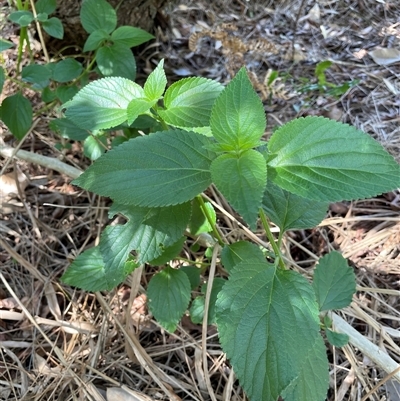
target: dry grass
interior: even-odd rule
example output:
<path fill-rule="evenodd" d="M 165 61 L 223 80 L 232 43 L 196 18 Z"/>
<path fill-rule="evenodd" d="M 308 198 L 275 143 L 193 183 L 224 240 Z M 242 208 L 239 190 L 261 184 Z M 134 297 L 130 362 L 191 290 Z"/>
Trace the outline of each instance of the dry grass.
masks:
<path fill-rule="evenodd" d="M 108 201 L 71 186 L 69 177 L 34 164 L 3 158 L 0 162 L 2 173 L 19 170 L 28 176 L 29 186 L 16 188 L 20 198 L 3 202 L 0 221 L 0 400 L 234 400 L 241 401 L 246 399 L 219 345 L 215 327 L 194 326 L 186 316 L 174 334 L 164 332 L 149 315 L 144 304 L 147 284 L 154 271 L 147 268 L 134 274 L 114 292 L 90 294 L 61 285 L 59 279 L 73 257 L 84 249 L 97 243 L 102 229 L 107 222 Z M 354 125 L 375 137 L 400 161 L 399 102 L 399 63 L 387 66 L 376 65 L 367 53 L 375 47 L 399 47 L 400 29 L 398 24 L 400 5 L 396 0 L 319 1 L 320 21 L 311 9 L 317 3 L 306 1 L 299 14 L 301 1 L 228 2 L 220 1 L 186 0 L 184 4 L 166 9 L 170 19 L 170 29 L 158 32 L 157 45 L 145 49 L 140 57 L 146 73 L 162 57 L 166 58 L 167 73 L 171 82 L 186 75 L 201 75 L 226 82 L 243 61 L 253 74 L 256 87 L 264 98 L 269 121 L 267 136 L 277 126 L 297 116 L 312 114 L 323 115 Z M 400 192 L 395 191 L 378 198 L 332 205 L 326 220 L 316 229 L 290 233 L 285 239 L 286 255 L 292 268 L 310 275 L 318 257 L 333 249 L 340 249 L 353 265 L 357 275 L 358 291 L 351 306 L 341 312 L 341 317 L 399 363 Z M 328 348 L 331 377 L 328 400 L 400 400 L 399 387 L 385 372 L 351 344 L 342 349 Z M 54 145 L 60 140 L 47 129 L 47 121 L 54 116 L 39 114 L 31 132 L 20 146 L 26 150 L 60 159 L 82 169 L 88 166 L 79 144 L 74 144 L 71 150 L 59 152 Z M 264 244 L 262 232 L 252 234 L 236 220 L 234 212 L 212 191 L 208 194 L 218 210 L 222 233 L 228 240 L 247 239 Z M 335 63 L 327 72 L 328 81 L 339 84 L 356 79 L 361 81 L 339 98 L 315 91 L 302 93 L 305 83 L 315 83 L 314 69 L 317 62 L 330 59 Z M 250 47 L 239 57 L 229 44 L 250 44 L 261 39 L 278 49 L 265 54 Z M 238 40 L 221 42 L 221 23 L 233 24 L 236 28 L 229 33 Z M 262 87 L 265 77 L 272 70 L 278 71 L 278 78 L 271 87 Z M 186 248 L 185 257 L 197 262 L 212 262 Z M 188 46 L 189 38 L 200 31 L 194 52 Z M 11 70 L 15 55 L 8 51 L 6 65 Z M 7 39 L 13 39 L 12 26 L 4 27 Z M 12 139 L 2 127 L 3 140 L 12 145 Z M 113 389 L 121 386 L 126 391 L 120 399 Z M 38 110 L 41 106 L 37 94 L 31 93 Z M 8 84 L 5 89 L 9 95 L 16 88 Z M 216 263 L 216 275 L 222 274 Z"/>

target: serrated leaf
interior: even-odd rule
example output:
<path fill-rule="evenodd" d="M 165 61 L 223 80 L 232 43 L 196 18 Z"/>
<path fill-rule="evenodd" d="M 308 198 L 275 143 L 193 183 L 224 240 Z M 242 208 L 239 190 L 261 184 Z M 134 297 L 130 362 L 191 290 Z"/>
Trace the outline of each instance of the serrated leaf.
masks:
<path fill-rule="evenodd" d="M 42 13 L 51 14 L 56 10 L 57 4 L 56 0 L 38 0 L 35 4 L 35 8 L 37 13 Z"/>
<path fill-rule="evenodd" d="M 229 280 L 219 294 L 216 305 L 218 329 L 222 346 L 227 355 L 242 386 L 251 400 L 275 401 L 281 395 L 287 401 L 324 401 L 328 387 L 328 364 L 322 339 L 319 333 L 319 323 L 318 308 L 312 288 L 305 278 L 293 271 L 278 269 L 274 266 L 256 259 L 251 259 L 238 264 L 231 272 Z"/>
<path fill-rule="evenodd" d="M 116 29 L 112 32 L 111 39 L 115 42 L 123 45 L 130 48 L 133 47 L 138 46 L 154 38 L 154 36 L 147 32 L 139 28 L 128 26 L 121 26 Z"/>
<path fill-rule="evenodd" d="M 131 99 L 144 97 L 144 91 L 139 85 L 127 79 L 118 77 L 110 77 L 95 81 L 87 85 L 69 102 L 63 106 L 67 109 L 65 115 L 77 125 L 85 129 L 92 130 L 105 129 L 114 127 L 125 122 L 127 118 L 126 111 Z"/>
<path fill-rule="evenodd" d="M 8 17 L 11 21 L 21 26 L 21 27 L 25 27 L 29 25 L 34 19 L 32 12 L 28 11 L 16 11 L 11 13 Z"/>
<path fill-rule="evenodd" d="M 7 40 L 0 38 L 0 52 L 4 51 L 14 46 L 15 45 L 11 42 Z"/>
<path fill-rule="evenodd" d="M 59 39 L 63 39 L 64 35 L 64 29 L 62 23 L 58 18 L 54 17 L 53 17 L 43 22 L 42 21 L 42 26 L 46 33 L 55 38 Z"/>
<path fill-rule="evenodd" d="M 379 143 L 364 133 L 350 126 L 335 121 L 320 117 L 306 117 L 292 121 L 275 131 L 270 140 L 268 146 L 270 154 L 268 162 L 269 172 L 269 178 L 279 186 L 292 193 L 311 199 L 331 202 L 369 197 L 388 191 L 400 186 L 400 167 Z"/>
<path fill-rule="evenodd" d="M 232 244 L 224 246 L 221 252 L 221 261 L 225 269 L 229 272 L 237 265 L 242 262 L 250 259 L 254 260 L 255 258 L 261 262 L 265 262 L 265 258 L 260 248 L 256 245 L 252 243 L 245 241 L 238 241 Z"/>
<path fill-rule="evenodd" d="M 142 99 L 133 99 L 129 104 L 127 108 L 127 123 L 130 125 L 136 120 L 138 116 L 147 112 L 156 102 L 156 100 L 150 101 L 146 99 L 140 98 Z"/>
<path fill-rule="evenodd" d="M 150 310 L 157 320 L 167 331 L 172 332 L 176 330 L 178 324 L 189 304 L 191 291 L 189 279 L 183 271 L 169 267 L 166 267 L 152 278 L 149 283 L 147 292 L 149 303 L 148 303 Z"/>
<path fill-rule="evenodd" d="M 311 351 L 304 360 L 300 369 L 298 377 L 282 392 L 282 398 L 286 401 L 301 401 L 318 400 L 323 401 L 325 400 L 328 386 L 328 369 L 325 346 L 325 345 L 320 335 L 316 339 Z"/>
<path fill-rule="evenodd" d="M 210 223 L 209 223 L 202 210 L 200 203 L 197 198 L 194 198 L 192 202 L 192 212 L 191 219 L 189 223 L 189 227 L 191 234 L 195 235 L 195 236 L 199 235 L 203 233 L 211 232 L 213 229 Z M 208 213 L 211 217 L 214 224 L 216 224 L 216 215 L 215 211 L 213 207 L 210 202 L 205 202 L 205 207 L 208 211 Z"/>
<path fill-rule="evenodd" d="M 160 116 L 169 124 L 179 127 L 203 127 L 209 125 L 211 110 L 215 100 L 223 89 L 223 86 L 219 83 L 209 79 L 197 77 L 186 78 L 172 84 L 165 93 L 164 98 L 164 103 L 166 110 L 159 110 Z"/>
<path fill-rule="evenodd" d="M 31 127 L 33 115 L 32 106 L 30 101 L 24 97 L 20 92 L 16 94 L 8 97 L 2 102 L 0 112 L 0 118 L 10 130 L 14 137 L 20 140 L 24 137 Z"/>
<path fill-rule="evenodd" d="M 163 68 L 164 64 L 164 60 L 161 60 L 155 70 L 151 72 L 146 81 L 144 85 L 144 92 L 146 97 L 150 100 L 156 101 L 160 99 L 164 93 L 167 82 L 167 79 Z"/>
<path fill-rule="evenodd" d="M 127 47 L 118 43 L 113 43 L 115 44 L 100 47 L 96 53 L 96 60 L 98 68 L 104 76 L 117 76 L 127 78 L 133 81 L 136 76 L 136 62 L 131 50 Z"/>
<path fill-rule="evenodd" d="M 68 58 L 61 61 L 56 64 L 54 68 L 53 75 L 53 79 L 58 82 L 63 83 L 71 81 L 78 77 L 82 73 L 83 69 L 82 65 L 73 58 Z"/>
<path fill-rule="evenodd" d="M 132 204 L 149 207 L 159 207 L 178 204 L 191 200 L 211 184 L 210 164 L 214 154 L 202 148 L 208 139 L 195 133 L 178 130 L 164 131 L 132 139 L 109 151 L 84 172 L 74 183 L 86 189 L 111 198 L 122 204 Z"/>
<path fill-rule="evenodd" d="M 100 247 L 105 264 L 105 270 L 121 270 L 131 251 L 135 250 L 138 254 L 136 258 L 138 263 L 145 263 L 154 259 L 161 255 L 164 249 L 172 245 L 180 238 L 181 238 L 190 216 L 190 203 L 164 208 L 146 208 L 114 204 L 110 212 L 112 216 L 117 210 L 129 219 L 125 225 L 109 226 L 103 231 L 100 241 Z"/>
<path fill-rule="evenodd" d="M 181 252 L 183 248 L 183 246 L 187 238 L 184 236 L 177 241 L 171 245 L 166 247 L 162 244 L 162 252 L 160 256 L 159 256 L 155 259 L 150 260 L 149 263 L 150 264 L 154 266 L 158 266 L 167 264 L 167 263 L 178 256 Z"/>
<path fill-rule="evenodd" d="M 214 160 L 211 165 L 211 172 L 213 182 L 228 201 L 241 215 L 244 219 L 251 227 L 255 227 L 255 225 L 266 184 L 267 176 L 267 169 L 264 157 L 257 151 L 250 149 L 238 155 L 229 153 L 223 154 Z"/>
<path fill-rule="evenodd" d="M 89 291 L 94 291 L 110 290 L 114 288 L 124 280 L 126 276 L 126 274 L 123 269 L 117 270 L 118 269 L 105 271 L 105 265 L 99 248 L 98 246 L 89 249 L 80 254 L 72 263 L 61 278 L 61 281 L 68 285 L 74 286 Z"/>
<path fill-rule="evenodd" d="M 223 91 L 217 99 L 213 107 L 210 122 L 212 133 L 222 150 L 229 151 L 236 151 L 254 148 L 258 145 L 266 127 L 266 121 L 264 108 L 247 75 L 246 69 L 242 68 L 239 72 Z"/>
<path fill-rule="evenodd" d="M 80 13 L 80 17 L 82 25 L 86 32 L 91 33 L 98 29 L 102 29 L 109 33 L 115 30 L 117 23 L 117 16 L 115 11 L 111 5 L 107 1 L 103 0 L 85 0 L 82 4 Z"/>
<path fill-rule="evenodd" d="M 104 44 L 104 42 L 111 39 L 111 37 L 106 31 L 102 29 L 98 29 L 98 30 L 93 31 L 86 40 L 84 46 L 83 50 L 84 52 L 93 51 L 97 49 L 102 45 Z"/>
<path fill-rule="evenodd" d="M 262 207 L 269 218 L 283 231 L 298 229 L 312 228 L 319 224 L 325 217 L 329 206 L 329 202 L 323 202 L 307 199 L 291 193 L 281 188 L 269 181 L 265 190 L 262 202 Z"/>
<path fill-rule="evenodd" d="M 201 291 L 203 295 L 199 296 L 194 299 L 190 308 L 190 316 L 193 323 L 197 324 L 201 324 L 204 318 L 205 304 L 205 296 L 207 289 L 208 283 L 203 285 Z M 207 324 L 210 325 L 215 323 L 216 317 L 216 313 L 215 306 L 217 299 L 217 297 L 222 288 L 227 281 L 227 280 L 218 277 L 213 280 L 213 285 L 211 290 L 209 306 Z"/>
<path fill-rule="evenodd" d="M 316 295 L 320 310 L 321 311 L 344 308 L 351 303 L 353 294 L 356 292 L 356 284 L 354 271 L 349 266 L 346 260 L 339 252 L 333 251 L 320 259 L 314 273 L 313 282 L 313 287 Z"/>
<path fill-rule="evenodd" d="M 347 334 L 335 332 L 329 329 L 326 329 L 325 333 L 328 341 L 332 345 L 339 348 L 343 347 L 348 344 L 349 338 Z"/>

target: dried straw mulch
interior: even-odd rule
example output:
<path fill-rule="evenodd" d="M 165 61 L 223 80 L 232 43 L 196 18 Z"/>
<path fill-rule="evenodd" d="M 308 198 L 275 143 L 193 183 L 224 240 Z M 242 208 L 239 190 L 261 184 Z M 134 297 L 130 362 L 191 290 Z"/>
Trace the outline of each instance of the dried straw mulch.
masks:
<path fill-rule="evenodd" d="M 1 173 L 19 171 L 21 182 L 15 189 L 20 198 L 3 200 L 0 216 L 0 400 L 246 400 L 219 345 L 215 327 L 207 327 L 205 331 L 185 317 L 175 334 L 167 333 L 158 326 L 146 309 L 146 285 L 155 270 L 146 268 L 134 274 L 120 287 L 109 293 L 90 294 L 60 284 L 59 278 L 75 255 L 96 243 L 107 220 L 108 201 L 71 186 L 69 176 L 33 163 L 3 157 L 0 161 Z M 370 55 L 378 47 L 400 49 L 400 4 L 396 1 L 355 0 L 295 1 L 187 1 L 179 5 L 170 5 L 163 12 L 169 19 L 169 28 L 158 28 L 157 42 L 143 50 L 138 59 L 143 68 L 139 81 L 164 57 L 170 82 L 188 75 L 199 75 L 227 82 L 242 63 L 246 64 L 253 77 L 255 86 L 263 98 L 268 117 L 268 137 L 274 128 L 297 116 L 322 115 L 352 124 L 373 136 L 400 162 L 399 99 L 400 62 L 379 66 Z M 332 205 L 327 218 L 317 229 L 289 233 L 285 241 L 286 253 L 293 268 L 310 275 L 317 259 L 331 249 L 340 249 L 353 266 L 357 275 L 358 291 L 351 306 L 340 313 L 345 321 L 399 363 L 400 192 L 394 191 L 378 198 Z M 399 383 L 356 347 L 350 344 L 342 349 L 328 348 L 331 378 L 328 400 L 399 400 Z M 81 169 L 88 165 L 78 144 L 60 152 L 55 145 L 60 140 L 47 129 L 47 121 L 54 116 L 39 114 L 31 132 L 20 145 L 22 149 L 55 158 Z M 264 241 L 261 231 L 255 237 L 241 226 L 232 210 L 211 191 L 209 195 L 218 210 L 221 226 L 227 238 Z M 316 63 L 330 59 L 333 63 L 326 73 L 328 81 L 338 85 L 355 80 L 360 82 L 340 96 L 305 88 L 317 82 L 314 72 Z M 197 263 L 210 263 L 201 253 L 195 253 L 187 248 L 183 256 Z M 2 136 L 7 145 L 15 145 L 3 126 Z M 265 85 L 273 70 L 279 73 L 272 85 Z M 8 53 L 8 68 L 12 68 L 13 55 Z M 37 97 L 36 109 L 42 107 Z"/>

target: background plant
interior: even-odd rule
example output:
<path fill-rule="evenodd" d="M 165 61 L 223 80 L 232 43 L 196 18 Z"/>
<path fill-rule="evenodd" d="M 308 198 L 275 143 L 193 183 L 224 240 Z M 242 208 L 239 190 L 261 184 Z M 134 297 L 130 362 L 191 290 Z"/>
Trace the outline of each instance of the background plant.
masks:
<path fill-rule="evenodd" d="M 155 37 L 141 29 L 129 26 L 117 26 L 117 15 L 112 6 L 104 0 L 85 0 L 82 4 L 80 15 L 82 26 L 89 35 L 82 50 L 74 55 L 69 53 L 77 46 L 66 46 L 53 57 L 49 57 L 43 32 L 57 39 L 63 39 L 64 31 L 61 21 L 55 17 L 50 17 L 56 10 L 56 0 L 40 0 L 36 2 L 22 1 L 17 2 L 18 10 L 9 15 L 9 20 L 20 26 L 17 66 L 17 76 L 9 77 L 5 69 L 0 67 L 0 92 L 6 79 L 11 79 L 19 85 L 21 91 L 6 98 L 2 103 L 0 109 L 0 117 L 17 139 L 22 139 L 32 126 L 33 116 L 32 102 L 21 93 L 26 86 L 41 93 L 41 99 L 46 105 L 38 113 L 53 109 L 72 98 L 80 88 L 88 84 L 91 73 L 100 76 L 121 76 L 134 80 L 136 76 L 136 63 L 131 49 Z M 74 123 L 63 118 L 53 119 L 49 127 L 61 134 L 63 138 L 84 141 L 84 154 L 94 160 L 104 152 L 108 136 L 106 131 L 94 131 L 88 132 L 77 127 Z M 28 29 L 33 22 L 36 26 L 43 51 L 44 63 L 39 63 L 32 52 Z M 30 64 L 20 68 L 21 60 L 24 50 L 29 53 Z M 10 42 L 1 38 L 0 51 L 6 50 L 14 45 Z M 132 135 L 131 131 L 126 132 L 126 136 Z"/>
<path fill-rule="evenodd" d="M 320 327 L 325 327 L 328 340 L 339 346 L 347 341 L 330 330 L 331 320 L 326 316 L 320 324 L 319 313 L 348 306 L 355 290 L 354 274 L 340 254 L 334 251 L 319 261 L 312 285 L 298 273 L 287 269 L 280 247 L 285 230 L 312 227 L 321 221 L 330 202 L 373 196 L 399 186 L 399 165 L 376 141 L 352 127 L 323 118 L 309 117 L 292 121 L 277 130 L 268 142 L 262 140 L 266 122 L 263 107 L 243 68 L 226 88 L 214 81 L 197 77 L 178 81 L 165 90 L 167 82 L 161 61 L 142 87 L 128 79 L 120 77 L 106 78 L 88 84 L 64 105 L 66 117 L 82 129 L 93 131 L 133 125 L 140 117 L 148 119 L 151 133 L 122 143 L 99 158 L 75 183 L 81 187 L 112 199 L 111 218 L 118 213 L 126 218 L 126 224 L 109 226 L 104 230 L 98 246 L 89 249 L 78 256 L 63 276 L 64 282 L 92 291 L 111 289 L 120 283 L 138 266 L 143 264 L 166 265 L 150 282 L 148 290 L 151 311 L 167 330 L 173 331 L 190 303 L 191 289 L 198 286 L 199 269 L 173 269 L 167 263 L 178 255 L 185 241 L 184 234 L 188 228 L 191 235 L 206 235 L 208 247 L 214 245 L 213 257 L 222 246 L 221 260 L 230 280 L 211 282 L 201 290 L 211 298 L 210 310 L 205 310 L 203 294 L 194 300 L 191 307 L 192 320 L 199 322 L 206 313 L 210 323 L 216 321 L 222 346 L 230 359 L 240 381 L 251 399 L 324 400 L 328 385 L 328 367 Z M 250 227 L 255 228 L 259 217 L 272 249 L 265 251 L 246 241 L 228 244 L 220 234 L 213 209 L 202 194 L 213 183 Z M 280 228 L 278 239 L 274 238 L 269 227 L 268 218 Z"/>

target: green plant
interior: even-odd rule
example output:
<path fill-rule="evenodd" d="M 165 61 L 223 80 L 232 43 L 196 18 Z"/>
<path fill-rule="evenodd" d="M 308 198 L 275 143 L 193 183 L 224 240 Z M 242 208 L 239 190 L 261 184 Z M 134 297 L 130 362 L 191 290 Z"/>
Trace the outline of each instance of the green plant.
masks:
<path fill-rule="evenodd" d="M 332 66 L 333 62 L 328 60 L 326 60 L 318 63 L 315 69 L 315 76 L 317 79 L 317 83 L 309 83 L 309 80 L 305 78 L 302 79 L 303 83 L 299 90 L 301 93 L 308 92 L 317 91 L 322 94 L 331 95 L 329 96 L 339 97 L 346 93 L 349 89 L 357 85 L 361 81 L 358 79 L 352 80 L 339 85 L 333 83 L 328 81 L 325 74 L 326 70 Z"/>
<path fill-rule="evenodd" d="M 278 129 L 267 143 L 262 140 L 266 122 L 263 108 L 243 68 L 225 89 L 219 83 L 201 78 L 187 78 L 173 84 L 165 91 L 167 81 L 161 62 L 142 87 L 125 78 L 105 78 L 89 84 L 65 105 L 66 116 L 83 129 L 99 130 L 133 123 L 142 114 L 160 124 L 164 129 L 125 142 L 103 155 L 74 182 L 82 187 L 113 199 L 110 218 L 118 212 L 127 218 L 126 224 L 106 227 L 98 245 L 80 254 L 63 276 L 63 282 L 93 291 L 112 289 L 140 264 L 168 265 L 150 280 L 148 291 L 151 312 L 167 330 L 174 331 L 181 317 L 189 305 L 191 289 L 198 284 L 196 277 L 199 272 L 171 268 L 167 262 L 179 254 L 185 240 L 183 234 L 188 227 L 193 235 L 211 233 L 210 244 L 217 250 L 222 246 L 221 262 L 229 274 L 229 281 L 214 280 L 208 322 L 217 322 L 221 343 L 250 399 L 276 400 L 280 396 L 287 400 L 324 400 L 328 385 L 328 365 L 320 330 L 319 312 L 346 307 L 355 291 L 354 274 L 340 254 L 334 251 L 322 258 L 316 268 L 312 285 L 298 273 L 287 268 L 280 247 L 284 232 L 290 229 L 311 227 L 322 221 L 329 202 L 372 196 L 399 186 L 400 167 L 375 140 L 352 127 L 323 118 L 309 117 L 295 120 Z M 218 230 L 215 213 L 201 194 L 212 182 L 251 228 L 255 228 L 258 216 L 273 249 L 267 255 L 257 246 L 248 242 L 226 243 Z M 193 320 L 200 322 L 204 314 L 204 295 L 194 300 L 191 309 Z M 342 346 L 346 340 L 330 330 L 330 320 L 325 316 L 323 323 L 328 339 Z M 277 240 L 272 236 L 267 217 L 281 229 Z"/>
<path fill-rule="evenodd" d="M 50 109 L 71 99 L 79 89 L 88 83 L 88 75 L 94 72 L 101 76 L 121 76 L 134 80 L 136 75 L 136 64 L 131 49 L 155 37 L 142 29 L 126 26 L 117 27 L 117 15 L 112 6 L 104 0 L 85 0 L 82 4 L 80 15 L 82 26 L 89 35 L 84 45 L 83 53 L 62 57 L 62 53 L 73 46 L 64 49 L 50 61 L 41 29 L 49 35 L 59 39 L 63 38 L 63 26 L 58 18 L 48 16 L 56 10 L 56 0 L 39 0 L 35 3 L 18 1 L 18 10 L 9 14 L 9 19 L 20 26 L 20 36 L 18 50 L 17 72 L 21 76 L 13 79 L 23 89 L 28 84 L 32 90 L 41 91 L 42 99 L 47 105 L 44 109 Z M 6 98 L 2 103 L 0 109 L 0 117 L 17 139 L 22 139 L 31 128 L 33 117 L 32 103 L 20 92 Z M 52 129 L 61 133 L 65 139 L 84 140 L 85 155 L 94 160 L 104 152 L 107 133 L 106 131 L 92 131 L 90 135 L 87 131 L 81 129 L 72 122 L 64 119 L 54 119 L 51 124 Z M 45 62 L 41 64 L 37 63 L 31 50 L 27 28 L 32 22 L 36 24 L 41 42 Z M 19 67 L 25 45 L 30 56 L 30 64 L 20 69 Z M 7 74 L 4 68 L 0 68 L 0 93 L 3 87 Z M 0 52 L 12 47 L 12 43 L 2 39 L 0 43 Z M 28 10 L 30 3 L 33 11 Z"/>
<path fill-rule="evenodd" d="M 198 77 L 182 79 L 166 89 L 167 81 L 161 61 L 142 87 L 126 78 L 106 78 L 90 83 L 64 105 L 66 117 L 84 130 L 100 130 L 131 125 L 144 116 L 154 122 L 155 132 L 126 141 L 103 155 L 74 182 L 81 187 L 112 199 L 110 218 L 120 213 L 128 220 L 125 224 L 108 226 L 102 233 L 99 245 L 85 251 L 76 258 L 61 279 L 66 283 L 91 291 L 110 290 L 119 284 L 138 266 L 145 263 L 164 267 L 149 281 L 148 292 L 150 310 L 164 327 L 172 333 L 189 305 L 192 289 L 198 287 L 201 269 L 194 267 L 174 269 L 167 263 L 178 256 L 185 242 L 185 230 L 205 241 L 207 247 L 214 247 L 213 260 L 221 248 L 220 258 L 230 280 L 219 278 L 209 282 L 213 287 L 203 286 L 201 295 L 192 302 L 190 312 L 194 322 L 201 322 L 207 313 L 209 323 L 217 322 L 221 342 L 244 389 L 252 400 L 275 400 L 280 396 L 287 401 L 324 400 L 328 386 L 328 364 L 320 329 L 325 329 L 328 340 L 339 347 L 346 343 L 346 337 L 331 330 L 331 321 L 327 315 L 320 324 L 319 313 L 348 306 L 355 291 L 355 278 L 345 259 L 336 251 L 320 259 L 311 284 L 297 272 L 289 270 L 281 251 L 282 237 L 287 230 L 313 227 L 323 219 L 330 202 L 373 196 L 400 186 L 400 167 L 378 142 L 353 127 L 320 117 L 307 117 L 292 121 L 276 130 L 268 142 L 262 140 L 266 124 L 264 109 L 243 68 L 226 87 L 214 81 Z M 202 194 L 212 183 L 251 228 L 255 229 L 258 216 L 272 250 L 261 249 L 250 242 L 227 243 L 220 233 L 214 209 Z M 281 229 L 276 240 L 271 232 L 268 218 Z M 207 292 L 210 306 L 205 311 Z"/>

